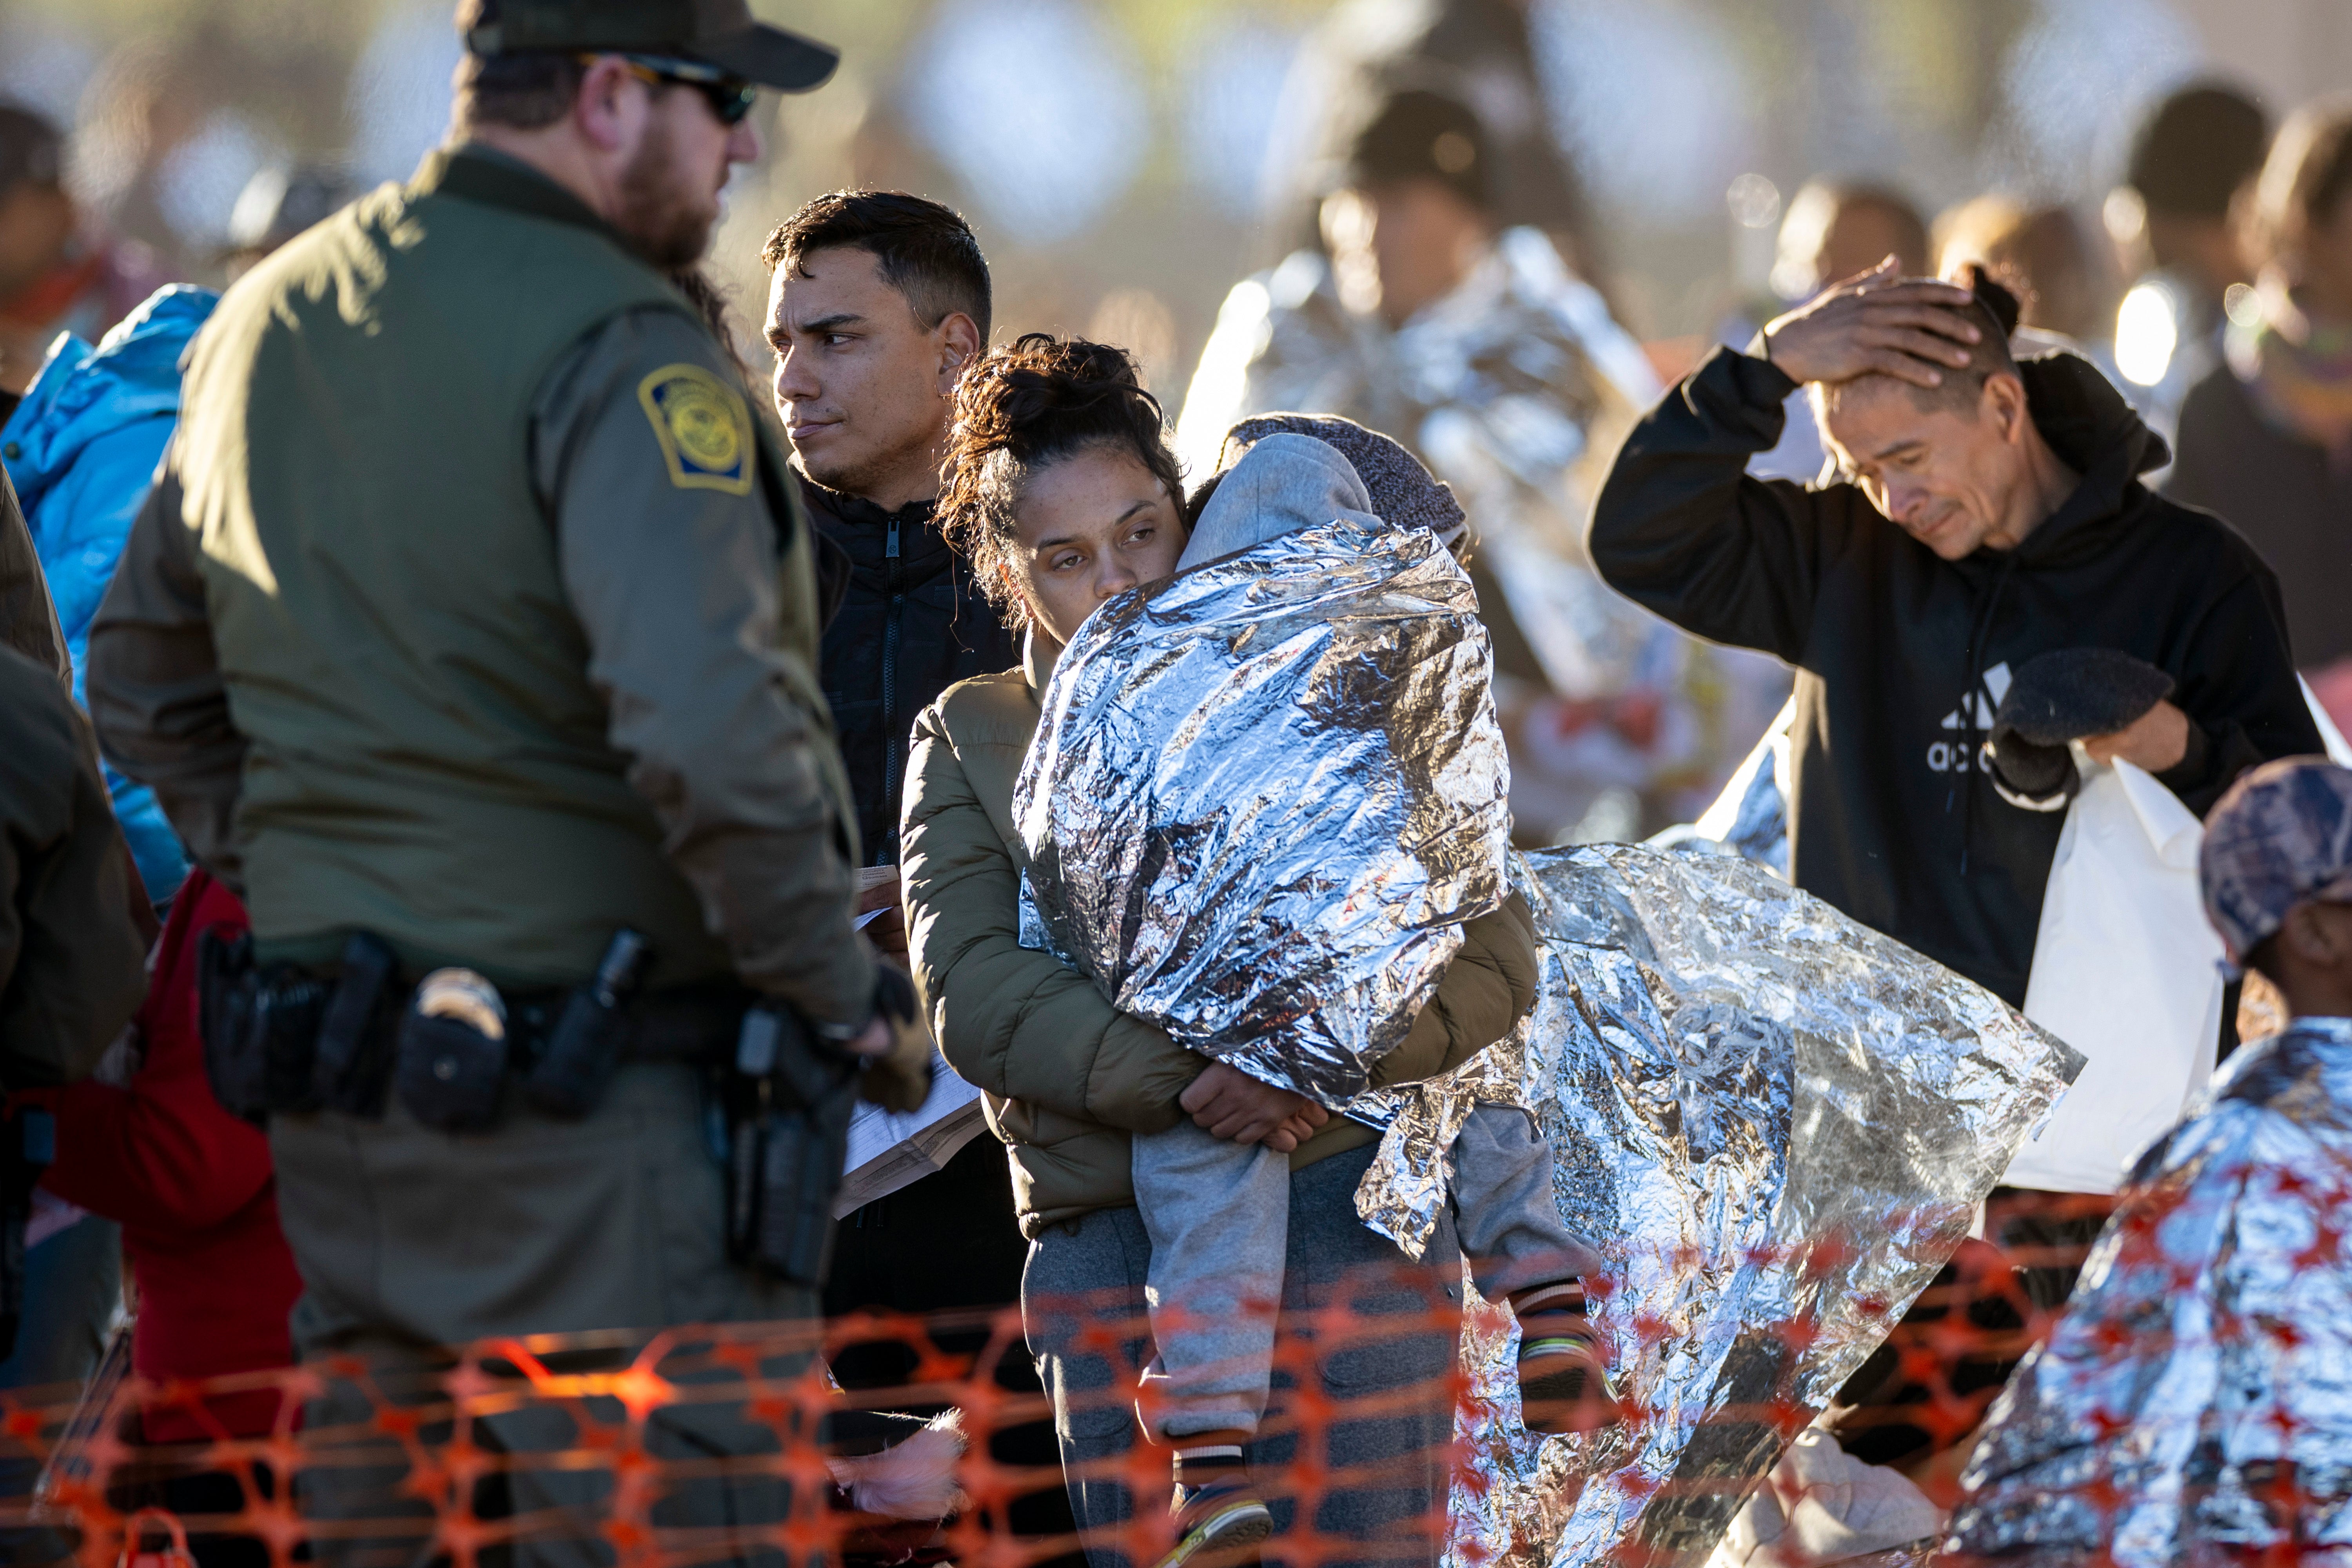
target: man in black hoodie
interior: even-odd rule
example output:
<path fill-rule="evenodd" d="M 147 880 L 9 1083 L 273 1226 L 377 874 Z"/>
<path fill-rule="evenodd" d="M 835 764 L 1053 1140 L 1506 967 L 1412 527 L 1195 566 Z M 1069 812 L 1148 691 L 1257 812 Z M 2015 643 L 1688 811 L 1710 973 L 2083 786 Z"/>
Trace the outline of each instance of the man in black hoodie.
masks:
<path fill-rule="evenodd" d="M 2118 649 L 2169 675 L 2173 692 L 2122 731 L 2085 742 L 2093 756 L 2136 762 L 2201 816 L 2242 771 L 2263 760 L 2323 749 L 2293 671 L 2274 575 L 2242 538 L 2215 518 L 2152 495 L 2137 477 L 2167 461 L 2167 448 L 2087 362 L 2062 353 L 2013 363 L 2006 347 L 2016 303 L 1994 284 L 1969 289 L 1897 277 L 1891 260 L 1769 324 L 1751 355 L 1722 350 L 1671 393 L 1631 435 L 1598 499 L 1588 538 L 1593 563 L 1614 587 L 1696 635 L 1773 653 L 1797 668 L 1790 862 L 1793 882 L 2020 1005 L 2027 987 L 2045 887 L 2064 816 L 1992 787 L 1981 750 L 2012 673 L 2036 655 L 2069 647 Z M 1809 383 L 1843 479 L 1818 489 L 1746 477 L 1746 461 L 1779 438 L 1784 397 Z"/>

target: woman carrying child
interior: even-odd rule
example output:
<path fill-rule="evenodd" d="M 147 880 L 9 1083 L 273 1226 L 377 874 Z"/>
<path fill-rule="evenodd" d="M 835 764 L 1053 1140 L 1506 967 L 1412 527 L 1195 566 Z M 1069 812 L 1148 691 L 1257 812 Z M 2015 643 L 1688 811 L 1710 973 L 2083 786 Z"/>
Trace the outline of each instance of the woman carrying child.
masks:
<path fill-rule="evenodd" d="M 1361 1544 L 1360 1561 L 1434 1561 L 1442 1549 L 1454 1331 L 1443 1310 L 1459 1299 L 1460 1252 L 1443 1232 L 1418 1264 L 1358 1220 L 1353 1193 L 1374 1152 L 1377 1132 L 1177 1044 L 1157 1027 L 1116 1011 L 1088 977 L 1020 941 L 1023 857 L 1011 804 L 1057 654 L 1099 603 L 1176 572 L 1190 531 L 1160 411 L 1121 350 L 1032 336 L 978 363 L 964 375 L 940 512 L 950 537 L 973 555 L 984 587 L 1029 631 L 1023 668 L 952 687 L 917 723 L 902 832 L 911 957 L 944 1052 L 960 1073 L 986 1092 L 992 1126 L 1009 1146 L 1024 1230 L 1033 1242 L 1023 1289 L 1029 1342 L 1054 1405 L 1072 1500 L 1097 1568 L 1126 1562 L 1111 1530 L 1133 1514 L 1123 1460 L 1137 1435 L 1101 1331 L 1111 1328 L 1129 1372 L 1152 1359 L 1145 1289 L 1154 1237 L 1137 1205 L 1132 1146 L 1191 1121 L 1212 1136 L 1285 1158 L 1288 1199 L 1279 1296 L 1285 1317 L 1343 1304 L 1370 1327 L 1316 1358 L 1314 1375 L 1337 1415 L 1300 1454 L 1297 1431 L 1257 1433 L 1264 1393 L 1240 1411 L 1163 1422 L 1156 1435 L 1175 1446 L 1177 1550 L 1163 1562 L 1224 1556 L 1259 1536 L 1304 1529 Z M 1379 1061 L 1376 1085 L 1410 1083 L 1450 1070 L 1508 1033 L 1532 1004 L 1536 977 L 1532 920 L 1517 897 L 1465 926 L 1463 945 L 1402 1045 Z M 1519 1304 L 1530 1347 L 1575 1338 L 1537 1331 L 1569 1304 L 1559 1258 L 1532 1289 L 1525 1267 L 1494 1288 Z M 1308 1521 L 1296 1520 L 1297 1500 L 1260 1493 L 1252 1481 L 1294 1461 L 1329 1472 Z M 1524 1135 L 1502 1158 L 1511 1179 L 1549 1204 L 1549 1156 Z"/>

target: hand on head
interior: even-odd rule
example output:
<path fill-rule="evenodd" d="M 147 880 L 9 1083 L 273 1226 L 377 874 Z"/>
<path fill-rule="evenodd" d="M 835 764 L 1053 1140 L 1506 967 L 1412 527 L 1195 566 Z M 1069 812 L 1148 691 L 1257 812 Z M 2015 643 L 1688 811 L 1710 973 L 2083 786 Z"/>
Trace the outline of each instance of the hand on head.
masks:
<path fill-rule="evenodd" d="M 1875 373 L 1927 388 L 1941 386 L 1944 368 L 1966 369 L 1970 362 L 1969 349 L 1983 339 L 1969 289 L 1937 280 L 1902 278 L 1892 255 L 1870 270 L 1835 284 L 1804 305 L 1772 321 L 1764 330 L 1767 357 L 1795 381 L 1836 384 Z"/>
<path fill-rule="evenodd" d="M 1786 374 L 1809 384 L 1826 447 L 1844 480 L 1861 487 L 1877 510 L 1942 559 L 1960 560 L 1981 548 L 2013 549 L 2070 494 L 2079 479 L 2040 436 L 2005 335 L 2013 327 L 2017 306 L 2006 289 L 1984 279 L 1978 288 L 1898 276 L 1892 257 L 1870 271 L 1840 284 L 1766 328 L 1767 353 Z"/>

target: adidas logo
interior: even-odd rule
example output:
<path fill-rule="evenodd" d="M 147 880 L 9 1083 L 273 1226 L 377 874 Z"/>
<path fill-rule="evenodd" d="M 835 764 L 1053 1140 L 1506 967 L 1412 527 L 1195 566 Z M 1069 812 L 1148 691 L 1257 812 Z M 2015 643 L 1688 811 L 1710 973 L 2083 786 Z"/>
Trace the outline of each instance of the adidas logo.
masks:
<path fill-rule="evenodd" d="M 1975 725 L 1979 743 L 1990 732 L 1995 710 L 2011 684 L 2011 673 L 2005 660 L 1983 671 L 1981 689 L 1966 696 L 1940 720 L 1939 728 L 1948 731 L 1963 731 L 1952 740 L 1934 742 L 1927 749 L 1927 759 L 1930 770 L 1938 773 L 1965 773 L 1971 767 L 1966 704 L 1973 700 Z"/>

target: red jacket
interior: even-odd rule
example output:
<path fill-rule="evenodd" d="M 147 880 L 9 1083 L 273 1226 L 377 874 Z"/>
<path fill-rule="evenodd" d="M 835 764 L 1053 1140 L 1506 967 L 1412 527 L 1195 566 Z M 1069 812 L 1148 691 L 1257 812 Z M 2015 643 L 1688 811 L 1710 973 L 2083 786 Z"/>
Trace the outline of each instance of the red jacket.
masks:
<path fill-rule="evenodd" d="M 236 897 L 200 870 L 192 873 L 175 898 L 152 962 L 149 995 L 133 1022 L 144 1039 L 144 1063 L 126 1088 L 91 1082 L 22 1094 L 20 1100 L 49 1107 L 57 1118 L 56 1158 L 43 1182 L 58 1196 L 119 1223 L 140 1296 L 131 1361 L 138 1374 L 158 1380 L 203 1378 L 291 1364 L 289 1313 L 302 1287 L 278 1223 L 269 1149 L 264 1133 L 222 1109 L 210 1089 L 197 1024 L 196 937 L 206 927 L 243 931 L 249 918 Z M 217 1396 L 198 1408 L 150 1409 L 143 1421 L 146 1440 L 163 1444 L 267 1433 L 278 1417 L 278 1395 L 264 1390 Z"/>

